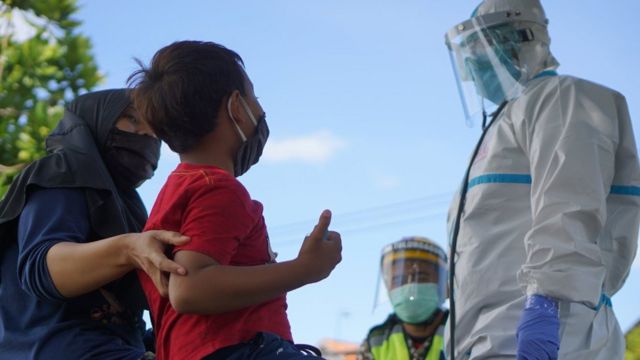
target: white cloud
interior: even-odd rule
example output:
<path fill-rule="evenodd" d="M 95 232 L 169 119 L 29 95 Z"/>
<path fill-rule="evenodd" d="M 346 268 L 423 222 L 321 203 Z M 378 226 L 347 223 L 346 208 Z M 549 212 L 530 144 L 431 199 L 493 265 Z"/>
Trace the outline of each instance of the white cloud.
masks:
<path fill-rule="evenodd" d="M 324 130 L 308 135 L 285 139 L 269 139 L 265 148 L 263 156 L 264 160 L 275 162 L 298 161 L 313 163 L 322 163 L 328 160 L 347 145 L 345 141 L 328 131 Z"/>

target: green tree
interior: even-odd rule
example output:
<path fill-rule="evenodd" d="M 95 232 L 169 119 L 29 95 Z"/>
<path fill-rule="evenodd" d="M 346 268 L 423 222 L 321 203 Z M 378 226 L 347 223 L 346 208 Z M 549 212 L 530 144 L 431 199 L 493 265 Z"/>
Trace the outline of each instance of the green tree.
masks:
<path fill-rule="evenodd" d="M 624 360 L 640 360 L 640 321 L 625 335 L 626 341 L 626 346 L 627 348 Z"/>
<path fill-rule="evenodd" d="M 65 103 L 73 98 L 94 88 L 102 79 L 92 54 L 90 40 L 78 31 L 80 23 L 74 16 L 78 10 L 76 0 L 0 0 L 0 198 L 4 195 L 10 183 L 20 169 L 45 154 L 44 139 L 55 126 L 62 116 Z"/>

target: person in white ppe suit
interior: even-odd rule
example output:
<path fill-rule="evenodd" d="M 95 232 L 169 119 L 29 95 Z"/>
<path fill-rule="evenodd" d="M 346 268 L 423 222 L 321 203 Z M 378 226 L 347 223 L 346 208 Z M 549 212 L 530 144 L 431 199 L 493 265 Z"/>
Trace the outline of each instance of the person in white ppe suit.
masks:
<path fill-rule="evenodd" d="M 557 74 L 558 63 L 550 51 L 546 16 L 539 0 L 484 0 L 469 19 L 447 31 L 446 38 L 467 118 L 483 115 L 483 133 L 472 157 L 461 189 L 450 210 L 451 259 L 450 282 L 453 298 L 445 341 L 449 359 L 603 359 L 623 359 L 625 344 L 610 298 L 624 285 L 636 252 L 640 210 L 640 170 L 631 122 L 625 99 L 619 92 L 579 78 Z"/>

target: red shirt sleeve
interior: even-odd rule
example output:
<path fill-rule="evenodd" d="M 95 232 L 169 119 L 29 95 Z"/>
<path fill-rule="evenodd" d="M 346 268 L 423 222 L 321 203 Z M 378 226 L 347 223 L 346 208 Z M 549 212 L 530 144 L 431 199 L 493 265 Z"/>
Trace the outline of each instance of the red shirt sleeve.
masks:
<path fill-rule="evenodd" d="M 191 250 L 209 256 L 221 265 L 229 265 L 230 261 L 236 252 L 239 244 L 246 236 L 255 222 L 239 192 L 233 185 L 223 181 L 203 186 L 195 191 L 188 203 L 183 216 L 180 232 L 191 238 L 190 242 L 182 246 L 175 247 L 172 253 L 182 250 Z"/>

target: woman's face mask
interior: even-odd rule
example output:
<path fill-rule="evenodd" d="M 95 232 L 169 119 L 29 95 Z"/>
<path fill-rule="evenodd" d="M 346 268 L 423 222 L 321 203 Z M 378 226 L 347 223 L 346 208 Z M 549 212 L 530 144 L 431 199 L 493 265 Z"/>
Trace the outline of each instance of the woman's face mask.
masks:
<path fill-rule="evenodd" d="M 117 187 L 123 189 L 135 189 L 152 176 L 157 167 L 160 155 L 160 149 L 161 143 L 159 139 L 151 136 L 138 134 L 121 130 L 115 127 L 111 131 L 107 140 L 103 157 L 105 164 L 109 171 Z"/>
<path fill-rule="evenodd" d="M 242 106 L 256 128 L 253 136 L 248 139 L 237 124 L 230 111 L 231 99 L 230 97 L 227 105 L 228 113 L 235 125 L 237 130 L 242 138 L 243 142 L 238 151 L 236 157 L 234 164 L 234 176 L 238 177 L 244 174 L 252 166 L 258 162 L 268 139 L 269 133 L 269 129 L 264 114 L 257 121 L 251 110 L 243 98 L 239 97 Z"/>

